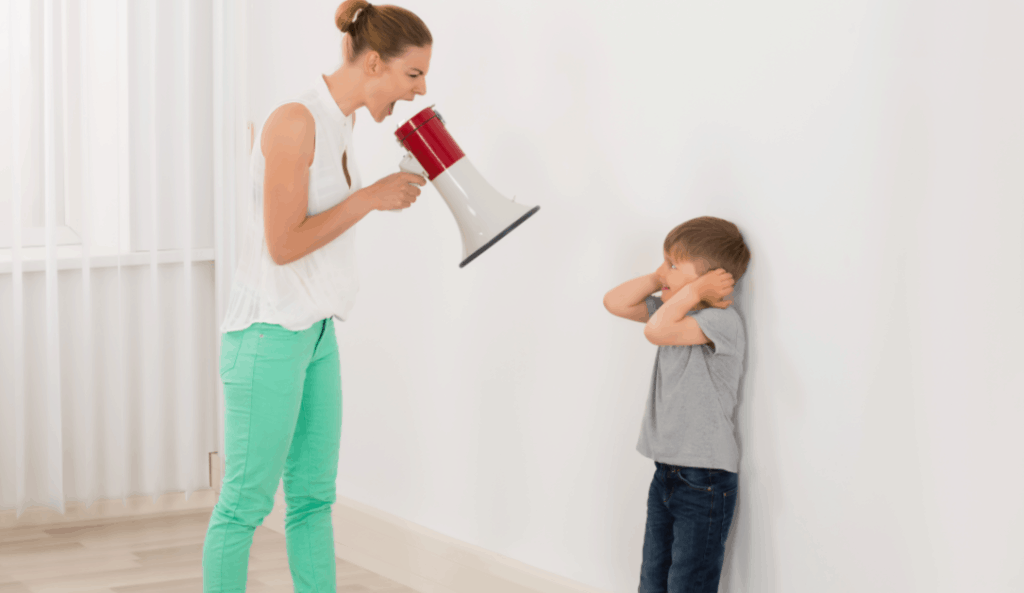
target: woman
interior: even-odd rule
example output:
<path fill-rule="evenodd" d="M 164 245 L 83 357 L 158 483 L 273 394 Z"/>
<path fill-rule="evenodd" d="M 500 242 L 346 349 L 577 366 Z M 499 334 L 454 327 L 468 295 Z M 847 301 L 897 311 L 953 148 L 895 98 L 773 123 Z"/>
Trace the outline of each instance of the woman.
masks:
<path fill-rule="evenodd" d="M 252 152 L 254 215 L 248 224 L 224 324 L 220 370 L 225 389 L 225 474 L 221 493 L 211 517 L 203 552 L 204 592 L 244 591 L 253 533 L 272 509 L 279 481 L 283 474 L 286 503 L 286 545 L 295 591 L 335 592 L 335 557 L 331 515 L 339 453 L 341 416 L 340 365 L 332 318 L 345 319 L 358 288 L 354 265 L 352 226 L 372 211 L 407 208 L 415 202 L 425 178 L 400 171 L 362 189 L 358 172 L 352 168 L 352 129 L 357 108 L 365 107 L 379 124 L 392 113 L 395 102 L 425 94 L 432 40 L 426 25 L 410 11 L 394 6 L 373 6 L 364 0 L 347 0 L 336 10 L 336 23 L 343 34 L 344 64 L 330 76 L 320 76 L 311 90 L 272 111 L 259 135 L 259 149 Z"/>

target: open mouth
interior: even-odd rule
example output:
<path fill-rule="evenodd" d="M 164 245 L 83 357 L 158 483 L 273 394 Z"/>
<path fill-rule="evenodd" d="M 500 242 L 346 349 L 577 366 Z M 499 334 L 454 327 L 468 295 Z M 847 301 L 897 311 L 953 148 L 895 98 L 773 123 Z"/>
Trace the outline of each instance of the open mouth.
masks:
<path fill-rule="evenodd" d="M 396 102 L 392 102 L 389 107 L 388 111 L 388 115 L 394 114 L 393 113 L 394 107 Z"/>

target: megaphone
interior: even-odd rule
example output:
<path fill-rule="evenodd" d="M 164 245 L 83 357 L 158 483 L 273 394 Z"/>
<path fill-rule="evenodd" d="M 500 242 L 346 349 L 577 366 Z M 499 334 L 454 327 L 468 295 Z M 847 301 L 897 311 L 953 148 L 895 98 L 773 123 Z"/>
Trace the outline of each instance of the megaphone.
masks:
<path fill-rule="evenodd" d="M 449 134 L 439 113 L 431 106 L 416 114 L 395 132 L 399 144 L 408 151 L 400 164 L 401 170 L 423 176 L 432 182 L 448 206 L 460 230 L 463 244 L 463 259 L 459 267 L 464 267 L 539 210 L 540 206 L 528 207 L 507 199 L 490 185 L 479 173 Z"/>

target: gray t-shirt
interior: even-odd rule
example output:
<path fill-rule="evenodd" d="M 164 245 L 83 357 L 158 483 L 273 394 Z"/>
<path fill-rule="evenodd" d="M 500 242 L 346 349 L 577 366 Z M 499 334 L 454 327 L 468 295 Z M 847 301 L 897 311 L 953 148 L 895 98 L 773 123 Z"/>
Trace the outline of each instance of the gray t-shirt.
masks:
<path fill-rule="evenodd" d="M 714 345 L 706 344 L 690 346 L 659 346 L 653 371 L 651 387 L 637 448 L 641 454 L 658 462 L 674 465 L 738 471 L 739 454 L 734 432 L 733 418 L 745 347 L 745 335 L 742 319 L 731 305 L 727 309 L 709 308 L 687 313 L 699 323 L 702 331 Z M 663 303 L 659 297 L 649 296 L 646 302 L 651 317 Z"/>

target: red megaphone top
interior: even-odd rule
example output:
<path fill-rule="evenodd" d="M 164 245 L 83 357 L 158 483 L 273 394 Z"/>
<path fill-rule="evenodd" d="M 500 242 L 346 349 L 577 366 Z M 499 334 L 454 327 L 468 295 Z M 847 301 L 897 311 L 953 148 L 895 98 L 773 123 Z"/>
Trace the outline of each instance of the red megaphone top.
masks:
<path fill-rule="evenodd" d="M 433 180 L 465 155 L 446 130 L 443 120 L 433 107 L 428 107 L 417 114 L 396 130 L 395 134 L 402 146 L 411 152 L 427 173 L 429 180 Z"/>

